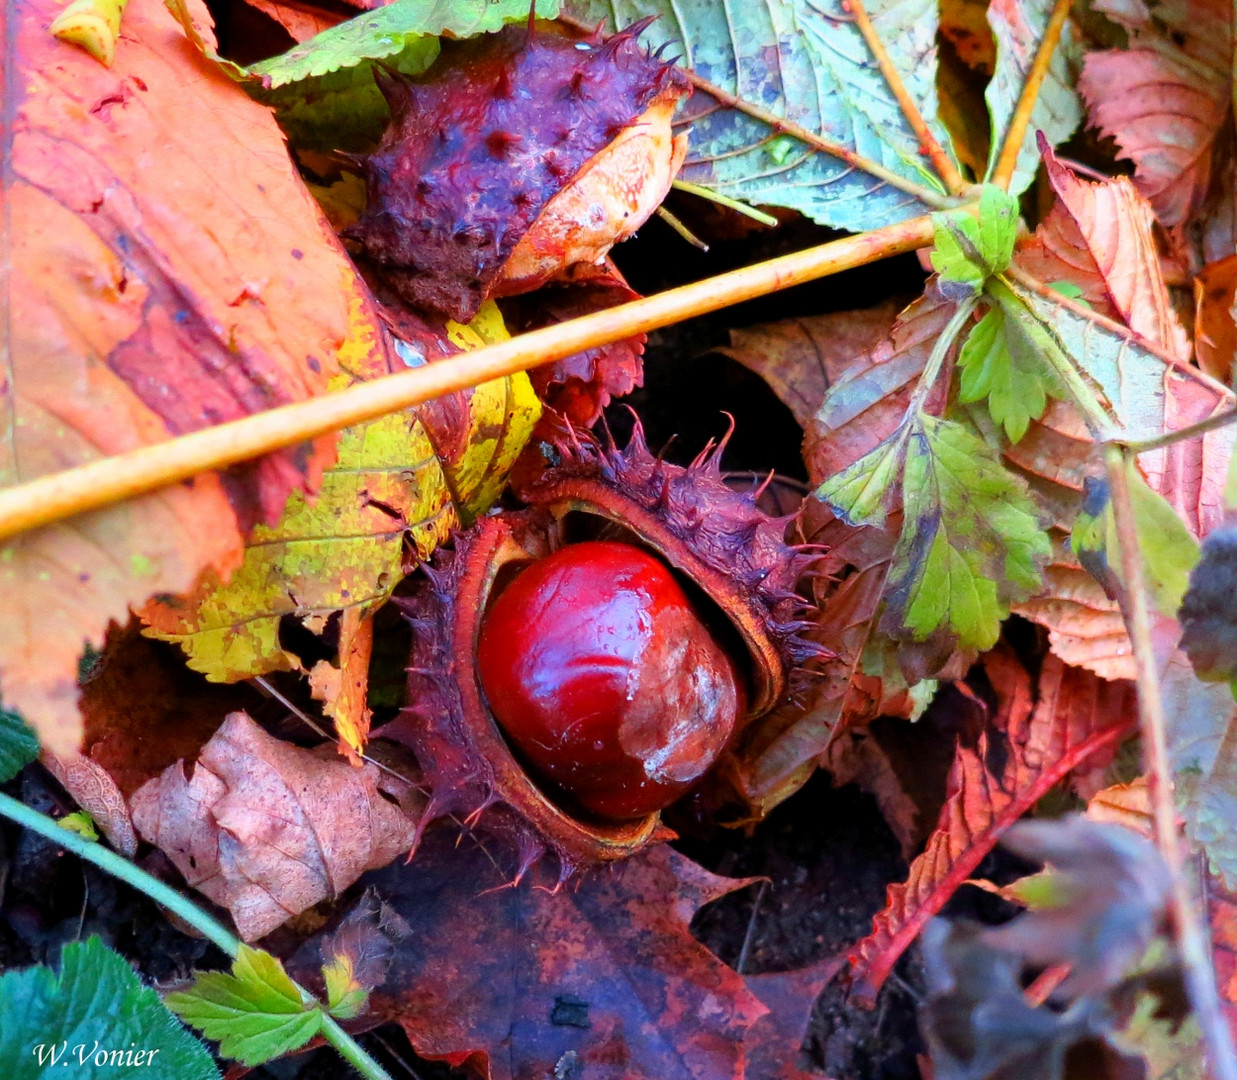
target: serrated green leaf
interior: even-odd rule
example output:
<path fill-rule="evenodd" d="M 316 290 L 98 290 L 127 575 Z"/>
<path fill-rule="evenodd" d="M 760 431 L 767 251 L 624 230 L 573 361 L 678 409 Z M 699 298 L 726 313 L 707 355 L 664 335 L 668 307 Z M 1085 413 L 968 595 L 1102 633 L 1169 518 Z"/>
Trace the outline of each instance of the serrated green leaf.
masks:
<path fill-rule="evenodd" d="M 604 21 L 612 30 L 624 27 L 647 15 L 660 16 L 641 36 L 655 48 L 667 42 L 686 66 L 716 85 L 863 156 L 911 182 L 943 191 L 928 172 L 918 142 L 842 1 L 769 0 L 761 4 L 717 0 L 568 0 L 563 10 L 589 25 Z M 826 225 L 856 231 L 888 225 L 925 212 L 928 208 L 914 197 L 838 159 L 776 132 L 766 123 L 732 109 L 698 109 L 694 100 L 686 108 L 692 122 L 688 159 L 681 178 L 752 204 L 791 207 Z M 929 0 L 877 0 L 866 7 L 879 36 L 887 45 L 910 96 L 943 146 L 950 141 L 937 117 L 936 58 L 937 5 Z"/>
<path fill-rule="evenodd" d="M 356 980 L 353 963 L 350 956 L 343 954 L 336 954 L 330 962 L 322 966 L 322 973 L 327 993 L 328 1008 L 333 1017 L 343 1020 L 349 1020 L 360 1014 L 364 1007 L 368 998 L 368 990 Z"/>
<path fill-rule="evenodd" d="M 1022 480 L 1006 470 L 991 447 L 965 424 L 918 413 L 876 449 L 824 483 L 816 494 L 852 524 L 882 525 L 900 475 L 903 524 L 893 555 L 885 595 L 888 621 L 918 642 L 941 630 L 955 635 L 962 647 L 988 649 L 996 642 L 1001 620 L 1008 615 L 1009 603 L 1032 594 L 1041 582 L 1041 566 L 1051 553 L 1050 543 Z"/>
<path fill-rule="evenodd" d="M 1041 583 L 1041 566 L 1050 554 L 1050 543 L 1023 482 L 1005 469 L 991 448 L 964 424 L 922 414 L 914 421 L 907 447 L 902 489 L 905 522 L 894 552 L 886 596 L 891 614 L 898 618 L 914 640 L 922 641 L 941 628 L 956 634 L 962 646 L 984 650 L 994 645 L 1011 601 L 1030 596 Z"/>
<path fill-rule="evenodd" d="M 908 427 L 904 424 L 893 435 L 845 469 L 831 477 L 818 488 L 816 496 L 828 503 L 841 519 L 852 525 L 884 526 L 889 503 L 892 499 L 903 464 Z"/>
<path fill-rule="evenodd" d="M 967 208 L 933 214 L 934 248 L 931 255 L 932 264 L 940 276 L 942 292 L 952 299 L 977 294 L 989 278 L 1006 270 L 1011 262 L 1019 221 L 1017 201 L 998 188 L 988 184 L 981 189 L 977 215 Z"/>
<path fill-rule="evenodd" d="M 8 1080 L 50 1080 L 57 1077 L 139 1075 L 150 1080 L 218 1080 L 219 1074 L 206 1047 L 183 1028 L 151 988 L 144 987 L 124 959 L 93 936 L 86 941 L 66 944 L 61 951 L 59 974 L 44 965 L 0 974 L 0 1054 Z"/>
<path fill-rule="evenodd" d="M 958 362 L 961 372 L 959 400 L 964 403 L 985 400 L 994 422 L 1003 426 L 1010 441 L 1016 443 L 1025 435 L 1030 422 L 1043 414 L 1049 396 L 1062 397 L 1064 392 L 1051 368 L 1043 360 L 1046 350 L 1054 346 L 1046 330 L 1009 289 L 994 281 L 990 291 L 993 302 L 985 316 L 971 332 L 960 351 Z"/>
<path fill-rule="evenodd" d="M 0 707 L 0 783 L 5 782 L 13 777 L 26 765 L 37 758 L 39 751 L 39 745 L 36 737 L 19 714 Z"/>
<path fill-rule="evenodd" d="M 221 1055 L 253 1067 L 304 1045 L 320 1030 L 323 1015 L 319 1003 L 305 1000 L 276 957 L 242 944 L 230 975 L 222 972 L 198 973 L 191 989 L 167 994 L 166 1005 L 209 1038 L 219 1042 Z"/>
<path fill-rule="evenodd" d="M 996 64 L 985 94 L 992 130 L 989 176 L 993 170 L 1015 112 L 1026 79 L 1051 16 L 1054 0 L 996 0 L 988 6 L 988 20 L 996 45 Z M 1067 140 L 1082 120 L 1081 102 L 1075 89 L 1083 51 L 1067 21 L 1054 53 L 1025 131 L 1009 189 L 1011 195 L 1018 196 L 1030 185 L 1039 163 L 1036 133 L 1041 131 L 1053 147 Z"/>

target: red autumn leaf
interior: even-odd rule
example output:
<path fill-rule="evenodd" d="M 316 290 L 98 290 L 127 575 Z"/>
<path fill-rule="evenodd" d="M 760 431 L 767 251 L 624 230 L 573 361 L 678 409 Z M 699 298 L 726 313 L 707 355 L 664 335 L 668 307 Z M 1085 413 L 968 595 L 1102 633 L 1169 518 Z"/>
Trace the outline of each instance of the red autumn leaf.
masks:
<path fill-rule="evenodd" d="M 1058 200 L 1030 243 L 1018 252 L 1018 265 L 1046 283 L 1063 277 L 1082 289 L 1082 296 L 1095 310 L 1119 321 L 1179 359 L 1190 359 L 1189 339 L 1172 306 L 1153 235 L 1154 215 L 1151 207 L 1125 176 L 1099 182 L 1084 181 L 1060 163 L 1041 133 L 1039 142 L 1047 175 Z"/>
<path fill-rule="evenodd" d="M 7 297 L 12 312 L 9 379 L 0 386 L 7 431 L 0 481 L 15 483 L 319 393 L 334 369 L 340 349 L 368 350 L 375 326 L 357 276 L 288 158 L 273 117 L 185 44 L 183 32 L 157 0 L 133 0 L 111 69 L 46 33 L 56 0 L 36 0 L 13 10 L 7 39 L 14 94 L 4 132 L 4 197 L 14 228 L 4 233 Z M 205 567 L 227 573 L 240 561 L 241 529 L 278 516 L 291 490 L 316 485 L 334 440 L 326 438 L 230 470 L 225 480 L 215 474 L 14 539 L 3 545 L 0 580 L 9 608 L 0 630 L 0 673 L 5 704 L 21 711 L 51 748 L 66 753 L 80 741 L 75 668 L 84 642 L 99 642 L 108 623 L 153 593 L 187 591 Z"/>
<path fill-rule="evenodd" d="M 795 1062 L 812 1002 L 837 965 L 826 963 L 793 973 L 759 976 L 748 982 L 692 938 L 688 926 L 699 907 L 748 882 L 717 877 L 663 846 L 653 847 L 614 867 L 591 871 L 567 888 L 550 891 L 528 880 L 512 887 L 510 869 L 500 865 L 501 848 L 491 852 L 482 841 L 445 828 L 430 830 L 410 865 L 396 864 L 365 877 L 364 882 L 412 931 L 397 942 L 387 979 L 373 991 L 362 1024 L 399 1023 L 420 1055 L 472 1067 L 492 1080 L 576 1074 L 607 1080 L 716 1080 L 743 1075 L 798 1080 Z M 291 967 L 313 968 L 321 958 L 315 939 L 300 948 Z"/>
<path fill-rule="evenodd" d="M 899 957 L 954 892 L 971 875 L 1007 829 L 1057 783 L 1082 766 L 1095 767 L 1136 724 L 1133 689 L 1127 682 L 1107 682 L 1084 670 L 1067 667 L 1050 653 L 1036 683 L 1008 648 L 999 647 L 986 655 L 982 664 L 997 697 L 997 709 L 976 739 L 959 741 L 949 782 L 947 799 L 936 828 L 923 853 L 912 862 L 906 883 L 890 886 L 885 910 L 875 917 L 872 932 L 850 951 L 852 974 L 859 996 L 872 999 Z"/>
<path fill-rule="evenodd" d="M 1171 229 L 1185 225 L 1207 196 L 1218 140 L 1231 105 L 1234 10 L 1225 0 L 1167 0 L 1149 5 L 1108 0 L 1095 6 L 1130 32 L 1130 47 L 1091 53 L 1086 59 L 1078 87 L 1089 105 L 1091 123 L 1116 141 L 1122 155 L 1135 162 L 1135 182 L 1150 201 L 1161 221 Z"/>
<path fill-rule="evenodd" d="M 385 864 L 410 848 L 416 831 L 415 818 L 401 807 L 401 799 L 414 811 L 418 801 L 408 785 L 368 762 L 361 770 L 332 757 L 325 758 L 269 736 L 242 711 L 229 716 L 206 745 L 188 775 L 182 760 L 135 792 L 130 801 L 134 824 L 142 837 L 165 852 L 191 885 L 231 912 L 241 938 L 249 941 L 263 936 L 294 915 L 323 900 L 335 897 L 365 871 Z"/>

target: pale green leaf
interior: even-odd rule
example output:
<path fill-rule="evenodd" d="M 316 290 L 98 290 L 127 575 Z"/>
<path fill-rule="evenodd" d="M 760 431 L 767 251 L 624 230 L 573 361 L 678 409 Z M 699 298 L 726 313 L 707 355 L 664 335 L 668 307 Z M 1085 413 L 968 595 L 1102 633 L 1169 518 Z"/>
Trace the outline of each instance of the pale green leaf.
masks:
<path fill-rule="evenodd" d="M 151 988 L 143 986 L 126 961 L 95 937 L 65 945 L 61 952 L 59 973 L 43 965 L 0 974 L 0 1058 L 4 1063 L 7 1080 L 51 1080 L 63 1077 L 141 1076 L 147 1080 L 218 1080 L 219 1074 L 206 1047 L 184 1029 Z"/>
<path fill-rule="evenodd" d="M 1126 473 L 1141 560 L 1143 581 L 1157 610 L 1168 618 L 1175 618 L 1188 588 L 1190 573 L 1201 557 L 1199 543 L 1167 500 L 1149 486 L 1137 467 L 1131 464 Z M 1071 540 L 1073 551 L 1095 568 L 1091 572 L 1124 589 L 1125 583 L 1114 511 L 1105 486 L 1095 486 L 1084 512 L 1076 519 Z"/>
<path fill-rule="evenodd" d="M 892 500 L 903 465 L 908 428 L 905 424 L 895 434 L 845 469 L 826 480 L 816 492 L 817 496 L 828 503 L 837 515 L 849 524 L 884 527 L 888 506 Z"/>
<path fill-rule="evenodd" d="M 1054 0 L 992 0 L 988 8 L 988 19 L 996 44 L 996 65 L 985 94 L 992 130 L 989 172 L 994 168 L 1015 111 L 1026 78 L 1051 15 Z M 1023 137 L 1009 191 L 1016 196 L 1030 185 L 1039 163 L 1036 133 L 1041 132 L 1054 147 L 1068 139 L 1082 121 L 1082 107 L 1075 88 L 1082 59 L 1082 50 L 1067 22 L 1051 61 Z"/>
<path fill-rule="evenodd" d="M 327 993 L 327 1000 L 330 1014 L 338 1019 L 347 1020 L 356 1017 L 363 1009 L 368 998 L 368 990 L 356 980 L 352 958 L 344 954 L 337 954 L 321 969 Z"/>
<path fill-rule="evenodd" d="M 219 1042 L 221 1054 L 253 1067 L 304 1045 L 320 1030 L 323 1015 L 319 1003 L 305 1000 L 276 957 L 242 944 L 230 974 L 219 972 L 198 973 L 191 988 L 166 995 L 167 1006 L 208 1037 Z"/>
<path fill-rule="evenodd" d="M 841 0 L 769 0 L 759 5 L 726 0 L 569 0 L 564 10 L 584 22 L 622 28 L 649 14 L 660 16 L 641 38 L 655 47 L 668 42 L 687 67 L 717 85 L 873 161 L 910 182 L 940 188 L 927 171 L 917 140 Z M 856 231 L 887 225 L 927 211 L 918 199 L 830 155 L 819 152 L 736 110 L 717 109 L 699 92 L 686 105 L 683 119 L 694 118 L 684 179 L 749 203 L 791 207 L 826 225 Z M 944 146 L 949 138 L 937 118 L 936 55 L 937 5 L 929 0 L 877 0 L 866 7 L 920 112 Z"/>

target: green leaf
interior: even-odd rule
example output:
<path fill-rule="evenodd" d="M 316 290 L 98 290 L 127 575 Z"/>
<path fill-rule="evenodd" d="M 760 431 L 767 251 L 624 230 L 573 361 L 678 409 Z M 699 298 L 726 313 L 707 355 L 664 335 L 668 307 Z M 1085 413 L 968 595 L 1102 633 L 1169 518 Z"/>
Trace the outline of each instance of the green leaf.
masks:
<path fill-rule="evenodd" d="M 891 613 L 898 614 L 913 640 L 924 641 L 941 627 L 956 633 L 962 646 L 986 650 L 996 643 L 1000 621 L 1008 615 L 1010 601 L 1030 596 L 1041 584 L 1041 566 L 1052 550 L 1024 483 L 1005 469 L 989 445 L 963 424 L 921 414 L 909 440 L 903 480 L 904 525 L 893 558 L 887 596 Z"/>
<path fill-rule="evenodd" d="M 996 0 L 988 6 L 988 19 L 996 45 L 996 64 L 985 94 L 992 130 L 989 175 L 995 166 L 1040 42 L 1043 37 L 1054 5 L 1053 0 Z M 1051 61 L 1023 137 L 1009 191 L 1014 196 L 1021 194 L 1031 183 L 1039 163 L 1036 133 L 1041 131 L 1053 147 L 1066 141 L 1082 120 L 1081 102 L 1075 89 L 1082 58 L 1082 49 L 1067 22 Z"/>
<path fill-rule="evenodd" d="M 1030 422 L 1043 414 L 1049 396 L 1062 397 L 1065 393 L 1051 368 L 1041 359 L 1052 345 L 1046 330 L 1009 289 L 994 282 L 991 291 L 992 305 L 981 321 L 972 330 L 959 353 L 958 364 L 961 371 L 959 402 L 966 403 L 986 400 L 993 422 L 1003 426 L 1010 441 L 1016 444 L 1025 434 Z"/>
<path fill-rule="evenodd" d="M 372 62 L 381 61 L 384 66 L 414 76 L 424 72 L 439 55 L 439 37 L 465 38 L 499 30 L 505 23 L 527 19 L 530 0 L 398 0 L 323 31 L 281 55 L 244 68 L 219 57 L 195 31 L 183 0 L 164 0 L 196 45 L 255 97 L 275 109 L 281 125 L 295 144 L 304 148 L 358 150 L 367 148 L 380 136 L 388 118 L 388 109 L 372 75 Z M 558 15 L 558 0 L 538 0 L 537 16 L 552 19 Z"/>
<path fill-rule="evenodd" d="M 685 4 L 673 0 L 566 0 L 565 12 L 590 25 L 602 21 L 617 30 L 648 14 L 660 16 L 641 36 L 655 48 L 666 42 L 687 67 L 714 84 L 873 161 L 908 181 L 940 190 L 940 184 L 927 171 L 918 143 L 842 0 L 769 0 L 761 5 L 734 0 Z M 752 204 L 792 207 L 824 225 L 856 231 L 881 227 L 928 211 L 918 199 L 839 159 L 778 133 L 764 122 L 734 110 L 709 108 L 709 100 L 699 93 L 686 105 L 686 116 L 693 116 L 687 164 L 681 178 Z M 948 136 L 937 117 L 936 60 L 937 5 L 929 0 L 874 0 L 866 8 L 913 100 L 942 145 L 949 146 Z"/>
<path fill-rule="evenodd" d="M 198 973 L 191 989 L 167 994 L 166 1005 L 209 1038 L 219 1041 L 221 1054 L 253 1067 L 304 1045 L 320 1030 L 323 1015 L 319 1003 L 305 1000 L 276 957 L 242 944 L 231 974 L 220 972 Z"/>
<path fill-rule="evenodd" d="M 978 293 L 990 277 L 1005 271 L 1010 263 L 1019 225 L 1018 205 L 1016 200 L 991 184 L 981 189 L 977 216 L 967 208 L 934 214 L 934 249 L 931 255 L 932 265 L 940 275 L 942 293 L 953 300 Z"/>
<path fill-rule="evenodd" d="M 835 513 L 848 524 L 884 527 L 888 508 L 903 467 L 908 426 L 904 423 L 893 435 L 845 469 L 826 480 L 816 492 L 816 496 L 829 503 Z"/>
<path fill-rule="evenodd" d="M 0 707 L 0 784 L 14 777 L 24 766 L 36 759 L 39 752 L 39 745 L 36 737 L 18 713 Z"/>
<path fill-rule="evenodd" d="M 124 959 L 95 937 L 65 945 L 61 952 L 59 974 L 44 965 L 0 974 L 0 1058 L 5 1064 L 6 1080 L 40 1080 L 44 1078 L 131 1075 L 153 1080 L 218 1080 L 219 1074 L 206 1047 L 184 1029 L 151 988 L 144 987 Z"/>
<path fill-rule="evenodd" d="M 1127 468 L 1127 479 L 1142 565 L 1144 583 L 1157 610 L 1168 618 L 1176 618 L 1188 588 L 1190 574 L 1200 558 L 1200 545 L 1170 503 L 1149 486 L 1132 461 Z M 1071 538 L 1071 546 L 1093 575 L 1121 588 L 1125 587 L 1114 512 L 1105 486 L 1093 485 L 1083 512 L 1076 520 Z"/>
<path fill-rule="evenodd" d="M 962 647 L 986 649 L 994 645 L 1010 602 L 1031 595 L 1041 582 L 1041 565 L 1050 554 L 1050 544 L 1023 482 L 1004 468 L 993 450 L 966 425 L 921 413 L 908 419 L 895 435 L 820 487 L 818 494 L 852 524 L 883 524 L 894 484 L 901 473 L 902 530 L 894 551 L 886 591 L 887 613 L 913 641 L 923 641 L 942 630 L 956 636 Z"/>
<path fill-rule="evenodd" d="M 68 814 L 58 820 L 57 824 L 62 828 L 75 833 L 85 839 L 95 842 L 99 841 L 99 835 L 91 815 L 85 811 L 77 811 Z"/>

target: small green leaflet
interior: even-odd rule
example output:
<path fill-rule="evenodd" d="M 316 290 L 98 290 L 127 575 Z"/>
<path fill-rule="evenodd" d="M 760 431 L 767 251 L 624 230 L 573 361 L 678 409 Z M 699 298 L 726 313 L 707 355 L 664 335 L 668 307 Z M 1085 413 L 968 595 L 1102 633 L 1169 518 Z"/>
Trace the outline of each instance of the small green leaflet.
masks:
<path fill-rule="evenodd" d="M 1188 588 L 1190 574 L 1200 558 L 1200 545 L 1171 505 L 1149 486 L 1135 465 L 1131 461 L 1127 467 L 1127 480 L 1143 566 L 1144 581 L 1157 610 L 1168 618 L 1175 618 Z M 1071 546 L 1088 570 L 1102 582 L 1124 588 L 1123 574 L 1114 513 L 1106 486 L 1101 484 L 1092 487 L 1072 530 Z"/>
<path fill-rule="evenodd" d="M 19 714 L 0 707 L 0 783 L 6 782 L 18 773 L 24 766 L 38 757 L 39 745 L 35 736 Z"/>
<path fill-rule="evenodd" d="M 169 1008 L 209 1038 L 219 1042 L 221 1055 L 253 1067 L 306 1044 L 321 1028 L 323 1013 L 318 1002 L 305 999 L 278 959 L 268 953 L 242 944 L 230 974 L 219 972 L 198 973 L 190 990 L 169 993 L 165 1000 Z"/>
<path fill-rule="evenodd" d="M 986 400 L 993 421 L 1002 426 L 1011 442 L 1016 443 L 1026 434 L 1030 421 L 1043 415 L 1049 396 L 1061 398 L 1066 394 L 1050 366 L 1043 359 L 1055 346 L 1047 330 L 1002 281 L 989 281 L 987 292 L 990 306 L 982 319 L 972 330 L 960 350 L 958 364 L 961 371 L 959 401 L 965 403 Z"/>
<path fill-rule="evenodd" d="M 957 636 L 960 646 L 984 650 L 994 645 L 1010 602 L 1030 596 L 1041 583 L 1041 566 L 1050 554 L 1050 544 L 1023 482 L 1003 468 L 992 448 L 966 425 L 917 412 L 876 449 L 824 483 L 816 493 L 849 523 L 880 526 L 894 501 L 894 481 L 899 478 L 904 522 L 893 554 L 885 596 L 888 612 L 914 641 L 924 641 L 942 629 Z"/>
<path fill-rule="evenodd" d="M 995 186 L 986 185 L 981 189 L 977 218 L 970 210 L 961 209 L 933 214 L 934 246 L 931 256 L 932 265 L 939 275 L 941 293 L 949 299 L 957 300 L 980 293 L 989 278 L 1006 270 L 1010 263 L 1019 226 L 1018 204 L 1016 200 Z"/>
<path fill-rule="evenodd" d="M 68 814 L 61 818 L 57 822 L 60 827 L 77 834 L 85 839 L 95 842 L 99 841 L 99 835 L 92 817 L 85 811 L 79 811 Z"/>
<path fill-rule="evenodd" d="M 95 937 L 65 945 L 61 952 L 59 973 L 44 965 L 0 974 L 0 1058 L 4 1063 L 7 1080 L 46 1080 L 59 1077 L 140 1076 L 148 1080 L 218 1080 L 219 1074 L 207 1048 L 182 1027 L 151 988 L 144 987 L 126 961 Z"/>

